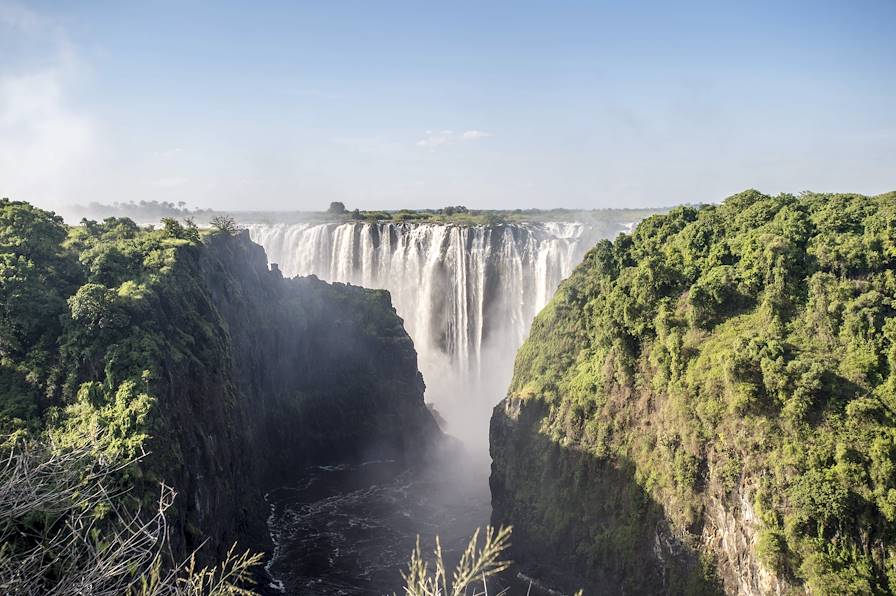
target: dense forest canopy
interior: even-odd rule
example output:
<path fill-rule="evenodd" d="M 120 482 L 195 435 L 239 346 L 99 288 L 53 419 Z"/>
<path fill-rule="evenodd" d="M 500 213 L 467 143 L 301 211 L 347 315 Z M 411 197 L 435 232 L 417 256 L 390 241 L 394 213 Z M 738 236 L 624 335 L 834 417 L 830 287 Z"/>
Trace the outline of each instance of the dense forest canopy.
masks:
<path fill-rule="evenodd" d="M 632 234 L 598 244 L 535 321 L 529 338 L 518 354 L 510 397 L 544 401 L 549 411 L 540 430 L 554 442 L 586 451 L 603 460 L 632 467 L 636 481 L 660 504 L 683 536 L 698 540 L 707 495 L 747 496 L 763 526 L 754 552 L 768 570 L 817 594 L 891 593 L 896 587 L 896 192 L 873 197 L 843 194 L 764 195 L 752 189 L 729 198 L 719 206 L 680 207 L 644 220 Z M 629 546 L 623 539 L 610 547 L 624 554 Z"/>
<path fill-rule="evenodd" d="M 199 358 L 215 340 L 191 323 L 190 309 L 170 318 L 168 326 L 159 328 L 157 308 L 160 294 L 187 296 L 194 283 L 176 264 L 178 253 L 200 246 L 199 229 L 169 220 L 158 230 L 143 230 L 127 218 L 109 218 L 102 222 L 85 221 L 81 226 L 68 228 L 60 217 L 22 202 L 0 200 L 0 304 L 0 433 L 14 437 L 37 430 L 45 422 L 59 422 L 51 425 L 61 441 L 91 438 L 101 429 L 107 448 L 133 456 L 143 437 L 153 396 L 149 386 L 160 372 L 163 357 L 185 353 L 187 344 L 196 351 L 189 356 Z"/>

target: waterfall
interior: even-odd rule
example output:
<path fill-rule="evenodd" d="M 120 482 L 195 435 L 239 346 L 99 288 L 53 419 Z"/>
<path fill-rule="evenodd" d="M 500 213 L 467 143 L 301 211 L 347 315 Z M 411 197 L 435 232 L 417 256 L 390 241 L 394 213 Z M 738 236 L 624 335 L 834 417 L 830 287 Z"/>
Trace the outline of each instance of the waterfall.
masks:
<path fill-rule="evenodd" d="M 278 264 L 284 275 L 315 275 L 324 280 L 389 290 L 394 305 L 414 341 L 427 388 L 427 399 L 436 402 L 441 413 L 464 401 L 488 397 L 483 405 L 489 408 L 502 397 L 510 377 L 514 355 L 526 336 L 533 317 L 545 306 L 558 286 L 597 240 L 625 230 L 625 225 L 590 223 L 540 223 L 479 226 L 420 223 L 351 223 L 246 224 L 252 239 L 264 247 L 270 261 Z"/>

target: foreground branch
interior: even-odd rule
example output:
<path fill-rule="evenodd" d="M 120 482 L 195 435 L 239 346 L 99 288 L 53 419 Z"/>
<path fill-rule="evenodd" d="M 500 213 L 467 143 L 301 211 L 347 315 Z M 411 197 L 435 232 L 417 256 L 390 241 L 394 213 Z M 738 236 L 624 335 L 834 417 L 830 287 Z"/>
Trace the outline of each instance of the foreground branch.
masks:
<path fill-rule="evenodd" d="M 212 567 L 197 568 L 195 552 L 180 564 L 170 564 L 168 528 L 165 515 L 176 495 L 173 488 L 162 485 L 157 503 L 151 512 L 124 506 L 127 490 L 119 488 L 122 470 L 135 462 L 111 462 L 87 448 L 60 450 L 51 445 L 34 442 L 15 446 L 6 453 L 0 466 L 0 593 L 18 596 L 89 594 L 97 596 L 199 596 L 252 594 L 251 570 L 261 561 L 261 554 L 239 553 L 233 546 L 222 563 Z"/>

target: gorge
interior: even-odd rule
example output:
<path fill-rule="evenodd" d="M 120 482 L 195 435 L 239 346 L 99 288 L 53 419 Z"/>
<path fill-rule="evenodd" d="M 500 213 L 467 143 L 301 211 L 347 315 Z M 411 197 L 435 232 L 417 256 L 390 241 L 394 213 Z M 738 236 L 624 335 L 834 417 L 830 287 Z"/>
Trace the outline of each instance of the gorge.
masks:
<path fill-rule="evenodd" d="M 417 534 L 430 542 L 439 534 L 447 553 L 460 551 L 467 535 L 487 522 L 491 510 L 487 479 L 489 461 L 487 452 L 488 424 L 494 404 L 505 392 L 510 379 L 514 354 L 528 333 L 530 322 L 595 242 L 630 230 L 633 224 L 622 219 L 626 213 L 607 218 L 581 217 L 579 221 L 535 221 L 506 223 L 350 222 L 254 223 L 241 219 L 250 236 L 285 275 L 314 275 L 326 280 L 388 290 L 419 355 L 419 366 L 425 380 L 427 401 L 435 405 L 447 433 L 461 439 L 466 447 L 464 455 L 431 467 L 425 475 L 374 476 L 379 463 L 362 470 L 319 471 L 314 487 L 275 493 L 270 524 L 279 548 L 271 571 L 293 578 L 293 583 L 311 582 L 320 594 L 339 593 L 340 586 L 357 585 L 360 576 L 374 582 L 400 567 Z M 323 552 L 335 553 L 313 569 L 295 563 Z M 320 532 L 319 527 L 342 527 L 338 532 Z"/>
<path fill-rule="evenodd" d="M 243 233 L 213 230 L 201 236 L 197 229 L 171 221 L 159 230 L 141 229 L 129 219 L 113 218 L 68 228 L 59 217 L 26 204 L 0 200 L 0 250 L 5 268 L 0 289 L 0 432 L 7 450 L 25 441 L 43 441 L 61 450 L 88 447 L 97 459 L 124 466 L 107 487 L 116 500 L 104 504 L 93 524 L 104 528 L 110 511 L 151 510 L 158 503 L 160 483 L 178 492 L 167 514 L 166 555 L 181 560 L 197 548 L 200 562 L 221 560 L 232 545 L 270 553 L 273 546 L 267 523 L 266 492 L 311 478 L 311 471 L 328 465 L 384 461 L 404 469 L 449 446 L 423 402 L 423 386 L 413 345 L 391 305 L 387 293 L 307 278 L 287 279 L 268 266 L 263 250 Z M 3 509 L 4 554 L 31 551 L 33 527 L 49 532 L 68 520 L 53 509 L 19 519 Z M 4 593 L 48 594 L 53 576 L 24 577 L 0 574 Z M 99 582 L 89 580 L 94 593 L 120 594 L 128 573 L 148 574 L 152 570 L 135 565 Z M 75 564 L 73 573 L 91 569 L 91 560 L 67 561 L 66 541 L 41 546 L 49 556 Z M 6 502 L 22 481 L 6 486 Z M 396 569 L 391 585 L 401 580 Z"/>
<path fill-rule="evenodd" d="M 0 596 L 896 596 L 896 0 L 614 2 L 120 1 L 0 0 Z"/>
<path fill-rule="evenodd" d="M 178 557 L 199 547 L 202 560 L 219 561 L 233 542 L 267 554 L 260 592 L 332 595 L 395 592 L 418 536 L 428 546 L 440 535 L 446 559 L 457 561 L 473 528 L 487 524 L 514 526 L 509 555 L 517 566 L 496 584 L 528 592 L 528 576 L 561 593 L 618 594 L 888 594 L 896 583 L 896 325 L 896 195 L 766 195 L 750 189 L 715 205 L 679 207 L 649 216 L 632 228 L 618 220 L 499 222 L 350 221 L 348 217 L 296 223 L 247 222 L 242 230 L 230 219 L 217 219 L 206 229 L 169 219 L 147 228 L 119 216 L 67 227 L 59 217 L 21 202 L 0 201 L 0 407 L 4 447 L 41 440 L 64 450 L 86 445 L 101 459 L 130 461 L 118 479 L 122 508 L 149 507 L 162 483 L 176 488 L 168 545 Z M 67 519 L 51 512 L 38 517 L 44 532 Z M 27 553 L 32 534 L 8 544 Z M 30 528 L 34 517 L 1 527 Z"/>

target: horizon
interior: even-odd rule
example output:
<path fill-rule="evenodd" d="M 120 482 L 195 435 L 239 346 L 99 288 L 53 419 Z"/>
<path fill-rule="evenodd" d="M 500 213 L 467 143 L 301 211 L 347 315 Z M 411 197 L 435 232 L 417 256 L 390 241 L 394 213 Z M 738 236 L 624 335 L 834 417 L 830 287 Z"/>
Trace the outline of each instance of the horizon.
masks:
<path fill-rule="evenodd" d="M 334 200 L 356 209 L 424 209 L 456 204 L 483 210 L 542 208 L 601 209 L 716 202 L 742 189 L 755 188 L 769 194 L 807 190 L 875 195 L 896 188 L 896 112 L 890 107 L 896 92 L 896 42 L 887 30 L 896 15 L 894 3 L 868 0 L 859 10 L 832 2 L 736 6 L 696 2 L 681 6 L 647 3 L 622 7 L 599 3 L 456 4 L 422 9 L 409 3 L 274 4 L 248 13 L 235 5 L 154 3 L 150 6 L 0 2 L 0 195 L 56 210 L 72 205 L 150 200 L 185 202 L 193 209 L 286 211 L 321 209 Z"/>
<path fill-rule="evenodd" d="M 135 217 L 142 211 L 157 213 L 159 217 L 232 216 L 238 220 L 245 216 L 267 216 L 271 215 L 300 216 L 293 222 L 300 222 L 305 215 L 319 221 L 351 220 L 360 215 L 363 221 L 373 221 L 402 215 L 451 216 L 474 216 L 494 214 L 505 216 L 565 214 L 569 215 L 605 212 L 632 212 L 663 213 L 679 207 L 701 208 L 712 205 L 721 205 L 724 201 L 748 192 L 756 192 L 768 196 L 790 195 L 800 197 L 811 195 L 851 196 L 869 196 L 858 193 L 831 193 L 808 191 L 770 195 L 758 189 L 748 188 L 717 200 L 699 203 L 658 204 L 639 207 L 614 206 L 574 208 L 562 207 L 494 208 L 469 208 L 464 205 L 447 205 L 440 207 L 369 208 L 361 209 L 333 201 L 327 209 L 321 206 L 298 209 L 281 208 L 257 209 L 244 208 L 230 209 L 193 207 L 183 201 L 178 203 L 154 200 L 105 203 L 96 202 L 63 206 L 54 212 L 62 217 L 71 225 L 83 219 L 102 219 L 111 215 L 127 217 Z M 870 196 L 896 195 L 896 189 Z M 344 211 L 332 212 L 333 205 L 340 205 Z M 386 218 L 375 217 L 380 214 L 391 216 Z M 523 219 L 507 221 L 528 221 Z M 11 200 L 16 200 L 9 197 L 2 197 Z"/>

